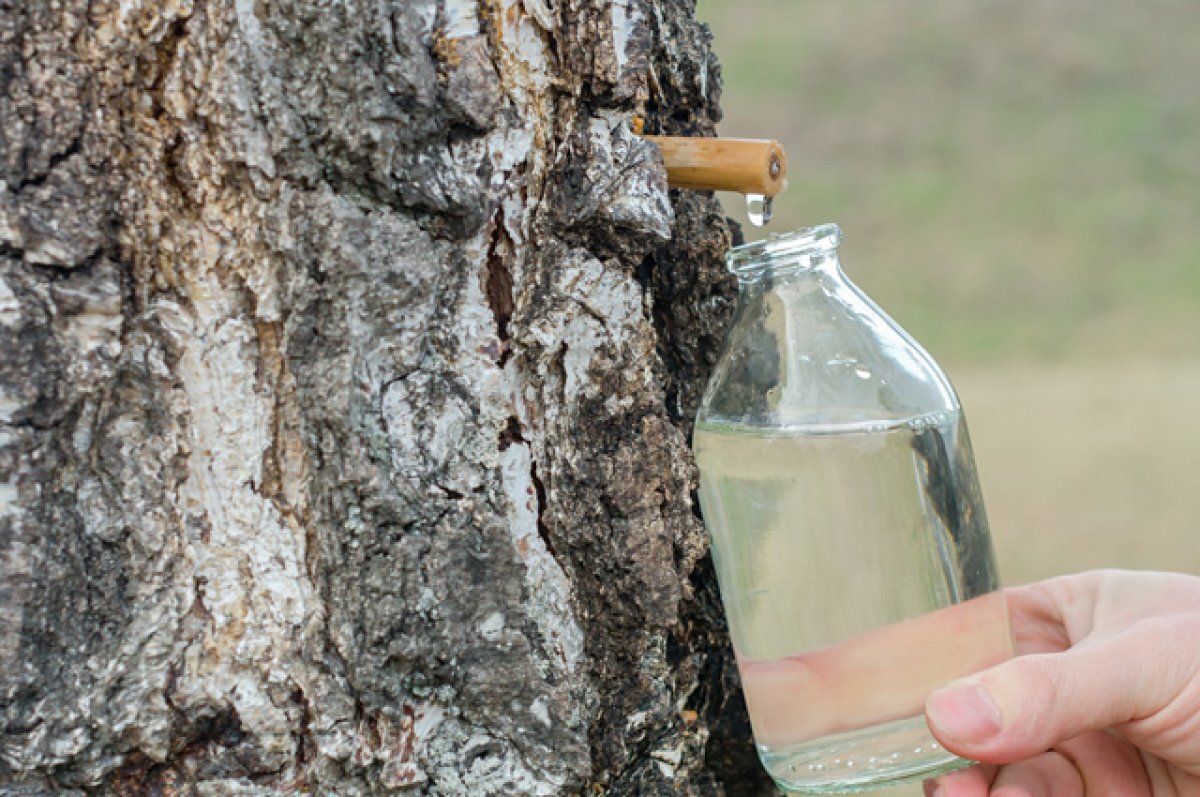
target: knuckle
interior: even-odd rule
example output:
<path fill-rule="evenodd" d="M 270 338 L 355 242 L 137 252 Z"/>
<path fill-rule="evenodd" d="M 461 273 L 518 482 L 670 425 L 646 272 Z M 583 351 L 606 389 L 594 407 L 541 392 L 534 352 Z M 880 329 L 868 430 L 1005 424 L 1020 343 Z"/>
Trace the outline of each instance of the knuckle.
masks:
<path fill-rule="evenodd" d="M 1042 705 L 1052 702 L 1059 694 L 1061 685 L 1060 669 L 1055 663 L 1052 655 L 1037 655 L 1016 659 L 1017 678 L 1029 700 L 1035 700 Z"/>
<path fill-rule="evenodd" d="M 1006 678 L 1010 706 L 1001 707 L 1010 711 L 1011 716 L 1004 718 L 1012 723 L 1012 731 L 1026 735 L 1043 735 L 1056 713 L 1055 706 L 1062 694 L 1061 672 L 1050 656 L 1034 655 L 1015 659 L 1011 664 L 1011 671 Z"/>

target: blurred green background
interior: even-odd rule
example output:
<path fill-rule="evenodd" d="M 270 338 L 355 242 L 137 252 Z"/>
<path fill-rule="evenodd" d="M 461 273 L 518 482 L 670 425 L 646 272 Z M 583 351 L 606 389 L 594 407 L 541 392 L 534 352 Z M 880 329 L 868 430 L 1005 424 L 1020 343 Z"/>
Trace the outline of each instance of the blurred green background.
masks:
<path fill-rule="evenodd" d="M 989 363 L 1116 355 L 1197 357 L 1200 328 L 1200 5 L 1186 1 L 1127 4 L 994 2 L 897 4 L 852 0 L 825 4 L 790 0 L 702 0 L 698 12 L 712 27 L 725 78 L 723 136 L 778 137 L 790 151 L 790 188 L 777 200 L 776 230 L 833 220 L 845 227 L 845 258 L 855 277 L 908 322 L 911 331 L 951 362 Z"/>
<path fill-rule="evenodd" d="M 843 226 L 842 262 L 847 273 L 935 355 L 956 383 L 970 422 L 1003 576 L 1010 584 L 1098 566 L 1200 571 L 1200 36 L 1200 4 L 1182 1 L 1017 3 L 987 0 L 965 3 L 802 2 L 798 0 L 700 0 L 697 14 L 711 26 L 724 77 L 722 136 L 778 137 L 789 154 L 789 189 L 777 199 L 771 232 L 833 221 Z M 742 197 L 722 195 L 729 216 L 746 222 Z M 746 225 L 748 239 L 765 234 Z M 917 786 L 890 794 L 921 794 Z"/>

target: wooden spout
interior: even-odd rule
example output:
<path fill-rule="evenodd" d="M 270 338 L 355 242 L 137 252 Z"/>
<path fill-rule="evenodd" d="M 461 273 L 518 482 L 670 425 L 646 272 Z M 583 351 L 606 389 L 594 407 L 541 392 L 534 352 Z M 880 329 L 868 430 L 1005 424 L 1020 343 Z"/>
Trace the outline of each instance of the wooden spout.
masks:
<path fill-rule="evenodd" d="M 703 190 L 720 190 L 773 197 L 784 189 L 787 166 L 786 156 L 782 146 L 774 140 L 725 138 L 675 137 L 647 135 L 645 139 L 658 145 L 663 154 L 670 187 Z"/>

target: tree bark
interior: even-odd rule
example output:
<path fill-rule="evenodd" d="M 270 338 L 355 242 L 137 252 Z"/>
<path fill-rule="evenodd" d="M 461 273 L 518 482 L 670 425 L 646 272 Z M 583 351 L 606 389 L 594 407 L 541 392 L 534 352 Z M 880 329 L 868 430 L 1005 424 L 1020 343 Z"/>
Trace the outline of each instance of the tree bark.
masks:
<path fill-rule="evenodd" d="M 711 135 L 718 114 L 719 70 L 690 0 L 0 0 L 0 794 L 759 795 L 767 786 L 753 759 L 696 506 L 687 429 L 735 296 L 720 260 L 730 233 L 712 196 L 668 191 L 657 151 L 628 132 L 631 113 L 667 134 Z"/>

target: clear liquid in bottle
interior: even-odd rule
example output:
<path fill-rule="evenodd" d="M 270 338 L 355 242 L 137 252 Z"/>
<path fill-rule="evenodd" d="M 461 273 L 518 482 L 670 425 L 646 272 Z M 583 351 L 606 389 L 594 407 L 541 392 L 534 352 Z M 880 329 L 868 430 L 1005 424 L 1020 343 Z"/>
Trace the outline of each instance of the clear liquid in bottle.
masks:
<path fill-rule="evenodd" d="M 958 409 L 902 420 L 788 427 L 759 427 L 700 421 L 695 429 L 694 446 L 701 473 L 700 496 L 752 725 L 764 765 L 782 787 L 812 793 L 847 792 L 927 776 L 966 764 L 940 747 L 928 732 L 923 716 L 924 701 L 933 688 L 1011 657 L 1011 637 L 966 431 Z"/>

